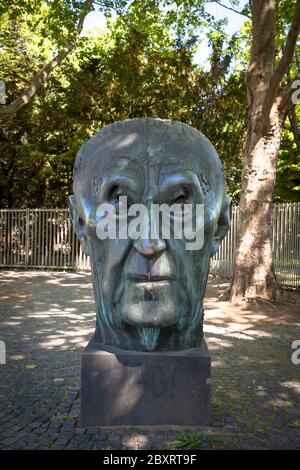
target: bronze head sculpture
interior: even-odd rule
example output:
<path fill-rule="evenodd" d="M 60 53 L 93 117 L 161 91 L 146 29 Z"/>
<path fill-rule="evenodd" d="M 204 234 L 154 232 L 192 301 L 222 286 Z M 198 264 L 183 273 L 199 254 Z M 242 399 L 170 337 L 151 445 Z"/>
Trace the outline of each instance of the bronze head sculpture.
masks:
<path fill-rule="evenodd" d="M 231 217 L 231 200 L 226 194 L 226 182 L 218 154 L 210 142 L 196 129 L 177 121 L 145 118 L 121 121 L 105 127 L 82 146 L 77 155 L 74 170 L 74 195 L 70 197 L 70 211 L 75 231 L 83 245 L 83 250 L 91 259 L 93 285 L 97 310 L 95 339 L 104 345 L 114 345 L 122 349 L 153 351 L 158 350 L 179 350 L 198 347 L 202 342 L 203 299 L 207 281 L 210 257 L 216 252 L 221 241 L 228 231 Z M 173 203 L 192 208 L 198 204 L 204 206 L 204 241 L 199 250 L 187 250 L 183 239 L 172 237 L 165 239 L 160 230 L 147 230 L 152 218 L 151 204 L 173 204 Z M 147 218 L 142 236 L 135 239 L 125 237 L 100 239 L 97 235 L 97 224 L 99 220 L 97 208 L 100 204 L 111 204 L 115 209 L 116 219 L 120 218 L 122 200 L 129 206 L 140 203 L 146 208 Z"/>

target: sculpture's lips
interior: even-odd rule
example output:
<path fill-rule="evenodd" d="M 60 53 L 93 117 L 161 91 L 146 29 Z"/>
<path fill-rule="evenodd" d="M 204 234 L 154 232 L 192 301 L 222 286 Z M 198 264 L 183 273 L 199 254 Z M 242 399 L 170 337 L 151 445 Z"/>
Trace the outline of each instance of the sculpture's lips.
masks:
<path fill-rule="evenodd" d="M 126 279 L 137 283 L 149 283 L 167 281 L 171 282 L 170 281 L 174 280 L 174 277 L 166 276 L 151 276 L 139 275 L 131 274 L 126 276 Z"/>
<path fill-rule="evenodd" d="M 148 278 L 144 276 L 137 276 L 125 283 L 124 290 L 124 296 L 122 304 L 122 318 L 124 322 L 130 325 L 140 327 L 148 327 L 159 328 L 171 326 L 176 324 L 175 291 L 169 277 L 163 277 L 163 276 Z"/>

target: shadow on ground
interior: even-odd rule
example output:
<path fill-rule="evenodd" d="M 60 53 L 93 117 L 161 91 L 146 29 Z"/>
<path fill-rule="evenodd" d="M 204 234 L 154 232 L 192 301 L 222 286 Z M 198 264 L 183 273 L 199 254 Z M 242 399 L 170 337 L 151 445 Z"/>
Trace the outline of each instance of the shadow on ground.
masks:
<path fill-rule="evenodd" d="M 79 273 L 29 272 L 1 271 L 0 276 L 0 339 L 6 342 L 7 364 L 0 366 L 1 387 L 0 392 L 0 448 L 54 449 L 67 448 L 164 448 L 178 436 L 179 429 L 127 428 L 102 429 L 89 431 L 79 428 L 80 385 L 80 354 L 94 331 L 95 312 L 90 274 Z M 291 359 L 293 341 L 300 340 L 300 295 L 293 292 L 285 292 L 283 302 L 279 303 L 259 302 L 252 304 L 232 305 L 226 302 L 217 302 L 217 296 L 229 285 L 224 281 L 209 280 L 206 296 L 205 334 L 212 356 L 212 424 L 210 428 L 199 430 L 202 434 L 201 448 L 300 448 L 300 365 L 294 365 Z"/>

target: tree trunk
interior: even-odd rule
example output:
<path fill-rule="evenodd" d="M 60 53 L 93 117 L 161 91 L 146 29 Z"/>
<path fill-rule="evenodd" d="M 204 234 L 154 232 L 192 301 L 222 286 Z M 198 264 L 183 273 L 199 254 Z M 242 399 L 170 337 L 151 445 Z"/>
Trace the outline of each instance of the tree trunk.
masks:
<path fill-rule="evenodd" d="M 277 103 L 272 107 L 270 131 L 265 135 L 248 134 L 242 185 L 242 195 L 240 203 L 240 241 L 236 256 L 234 273 L 230 296 L 230 301 L 235 302 L 242 299 L 262 298 L 275 299 L 279 298 L 279 288 L 274 271 L 272 256 L 272 224 L 274 191 L 275 185 L 277 164 L 284 118 L 279 112 Z"/>
<path fill-rule="evenodd" d="M 273 235 L 272 222 L 277 164 L 283 126 L 286 116 L 292 105 L 290 100 L 292 89 L 291 82 L 282 92 L 278 94 L 280 82 L 287 72 L 293 56 L 300 27 L 300 0 L 296 2 L 293 19 L 281 57 L 275 68 L 276 42 L 275 44 L 276 26 L 275 16 L 276 0 L 252 0 L 251 4 L 252 18 L 252 32 L 253 36 L 250 61 L 246 78 L 248 101 L 248 122 L 242 182 L 242 192 L 240 204 L 240 235 L 239 244 L 236 255 L 233 279 L 228 296 L 231 302 L 260 297 L 270 299 L 279 299 L 280 292 L 274 269 L 272 258 L 272 241 Z"/>

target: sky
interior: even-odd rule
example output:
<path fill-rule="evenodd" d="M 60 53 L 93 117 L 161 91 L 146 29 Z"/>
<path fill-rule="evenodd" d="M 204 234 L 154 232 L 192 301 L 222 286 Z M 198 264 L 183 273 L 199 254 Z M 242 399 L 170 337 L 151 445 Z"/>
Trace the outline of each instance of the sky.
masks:
<path fill-rule="evenodd" d="M 231 11 L 213 2 L 206 5 L 206 10 L 210 13 L 217 19 L 228 18 L 228 23 L 225 30 L 231 37 L 235 32 L 237 32 L 246 19 L 245 17 L 241 15 Z M 95 11 L 88 14 L 85 20 L 84 25 L 83 32 L 88 31 L 99 28 L 105 28 L 106 24 L 106 20 L 104 15 L 98 11 Z M 207 65 L 207 61 L 210 50 L 206 41 L 202 41 L 199 46 L 194 58 L 195 62 L 200 64 L 204 66 Z M 240 10 L 245 4 L 247 0 L 241 0 L 239 8 Z M 223 0 L 223 4 L 230 6 L 230 0 Z"/>
<path fill-rule="evenodd" d="M 231 11 L 213 2 L 206 5 L 206 10 L 210 13 L 214 15 L 217 19 L 221 19 L 225 17 L 228 18 L 228 24 L 226 29 L 227 33 L 232 35 L 234 32 L 238 31 L 240 27 L 247 18 L 241 15 Z M 241 10 L 245 5 L 248 1 L 242 0 L 239 7 L 236 7 L 236 9 Z M 223 4 L 231 7 L 230 1 L 226 0 L 221 1 Z"/>

